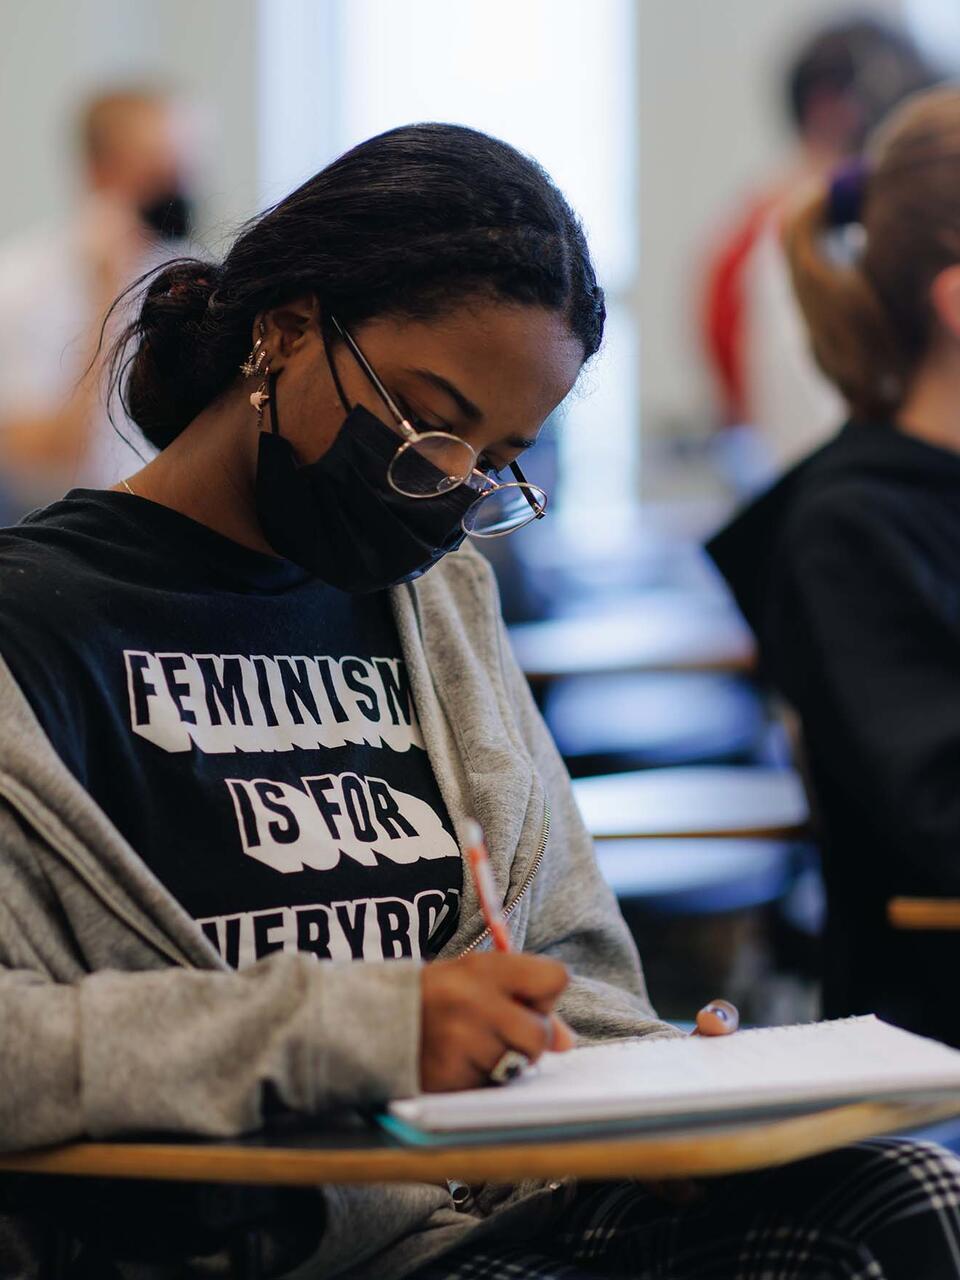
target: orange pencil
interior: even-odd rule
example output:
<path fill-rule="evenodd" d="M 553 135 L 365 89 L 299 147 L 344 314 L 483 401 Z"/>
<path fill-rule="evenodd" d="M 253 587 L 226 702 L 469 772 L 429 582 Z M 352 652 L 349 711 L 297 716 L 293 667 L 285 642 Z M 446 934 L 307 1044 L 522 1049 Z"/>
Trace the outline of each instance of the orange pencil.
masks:
<path fill-rule="evenodd" d="M 477 894 L 486 924 L 490 931 L 495 948 L 501 952 L 511 952 L 512 948 L 493 878 L 490 860 L 481 826 L 474 819 L 468 819 L 465 828 L 467 843 L 467 856 Z"/>

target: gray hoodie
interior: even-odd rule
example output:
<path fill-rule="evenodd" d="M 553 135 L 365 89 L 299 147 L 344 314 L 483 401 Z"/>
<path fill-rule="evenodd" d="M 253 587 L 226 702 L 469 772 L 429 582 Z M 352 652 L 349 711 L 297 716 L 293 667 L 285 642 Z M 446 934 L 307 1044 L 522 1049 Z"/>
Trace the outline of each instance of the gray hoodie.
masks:
<path fill-rule="evenodd" d="M 228 1137 L 258 1128 L 268 1084 L 288 1107 L 308 1114 L 417 1092 L 420 1003 L 419 962 L 321 963 L 306 955 L 276 954 L 238 973 L 226 967 L 192 919 L 150 871 L 61 762 L 5 665 L 0 661 L 0 1149 L 22 1149 L 91 1135 L 100 1139 L 147 1129 Z M 566 774 L 505 641 L 491 571 L 469 547 L 448 557 L 421 580 L 393 590 L 395 616 L 427 751 L 460 841 L 466 816 L 476 816 L 486 832 L 515 947 L 562 960 L 573 974 L 558 1010 L 586 1040 L 673 1032 L 650 1009 L 637 955 L 612 895 L 600 876 Z M 534 1186 L 487 1190 L 474 1213 L 458 1213 L 439 1185 L 324 1187 L 327 1229 L 308 1274 L 397 1280 L 475 1232 L 484 1236 L 513 1203 L 543 1193 Z M 489 944 L 469 876 L 465 878 L 459 928 L 442 953 L 446 958 Z"/>

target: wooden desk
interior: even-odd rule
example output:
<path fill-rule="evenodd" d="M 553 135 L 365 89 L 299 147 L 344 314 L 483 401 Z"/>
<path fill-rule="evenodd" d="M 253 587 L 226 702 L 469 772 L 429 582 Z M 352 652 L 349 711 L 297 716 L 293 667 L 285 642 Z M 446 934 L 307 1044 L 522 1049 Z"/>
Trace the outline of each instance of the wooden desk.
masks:
<path fill-rule="evenodd" d="M 894 928 L 906 930 L 929 931 L 960 931 L 960 898 L 935 898 L 895 897 L 888 902 L 887 909 L 888 920 Z"/>
<path fill-rule="evenodd" d="M 597 839 L 644 838 L 745 838 L 772 839 L 801 838 L 806 834 L 809 814 L 802 783 L 793 771 L 761 767 L 711 766 L 657 769 L 575 780 L 572 787 L 589 832 Z"/>
<path fill-rule="evenodd" d="M 345 1133 L 303 1130 L 220 1142 L 147 1141 L 82 1143 L 17 1155 L 0 1155 L 0 1172 L 293 1186 L 394 1181 L 439 1182 L 451 1177 L 470 1182 L 576 1176 L 587 1180 L 626 1177 L 661 1179 L 710 1176 L 787 1163 L 871 1136 L 927 1125 L 960 1114 L 960 1095 L 948 1100 L 919 1103 L 859 1103 L 787 1118 L 657 1130 L 614 1138 L 544 1141 L 437 1149 L 406 1148 L 368 1127 Z"/>
<path fill-rule="evenodd" d="M 512 627 L 509 634 L 517 660 L 530 681 L 539 682 L 572 675 L 645 671 L 704 671 L 749 672 L 754 668 L 755 654 L 751 633 L 729 605 L 696 599 L 677 593 L 662 593 L 619 612 L 525 624 Z"/>

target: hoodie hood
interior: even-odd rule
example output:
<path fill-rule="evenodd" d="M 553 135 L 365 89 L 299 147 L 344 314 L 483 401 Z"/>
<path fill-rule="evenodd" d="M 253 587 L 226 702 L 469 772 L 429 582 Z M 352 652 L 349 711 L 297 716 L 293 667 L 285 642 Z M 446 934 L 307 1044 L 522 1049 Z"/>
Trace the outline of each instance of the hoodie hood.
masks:
<path fill-rule="evenodd" d="M 707 543 L 706 550 L 729 585 L 742 612 L 755 634 L 759 631 L 768 584 L 778 560 L 777 554 L 783 529 L 800 505 L 811 497 L 844 485 L 856 486 L 859 495 L 865 487 L 960 494 L 960 455 L 902 432 L 890 423 L 848 422 L 832 440 L 788 471 L 774 486 L 750 504 Z"/>

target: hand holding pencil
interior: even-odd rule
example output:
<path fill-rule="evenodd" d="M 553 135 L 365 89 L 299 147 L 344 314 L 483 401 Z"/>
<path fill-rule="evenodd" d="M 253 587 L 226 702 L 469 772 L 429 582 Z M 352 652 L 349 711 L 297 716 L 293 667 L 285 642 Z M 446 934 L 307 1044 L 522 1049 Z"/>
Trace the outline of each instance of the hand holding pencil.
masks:
<path fill-rule="evenodd" d="M 468 832 L 467 858 L 495 950 L 475 952 L 452 960 L 437 960 L 423 968 L 420 1073 L 424 1092 L 472 1088 L 509 1079 L 523 1063 L 536 1061 L 545 1051 L 562 1052 L 574 1046 L 574 1035 L 568 1026 L 552 1010 L 570 980 L 565 966 L 551 958 L 513 952 L 478 826 Z"/>
<path fill-rule="evenodd" d="M 574 1046 L 574 1033 L 553 1010 L 570 979 L 564 964 L 543 956 L 513 952 L 480 826 L 472 822 L 467 829 L 467 860 L 494 951 L 475 951 L 451 960 L 437 960 L 424 967 L 421 978 L 422 990 L 420 1056 L 421 1088 L 428 1092 L 473 1088 L 492 1083 L 506 1083 L 546 1051 L 563 1052 Z M 717 999 L 699 1011 L 695 1035 L 723 1035 L 735 1031 L 738 1021 L 735 1007 Z"/>

